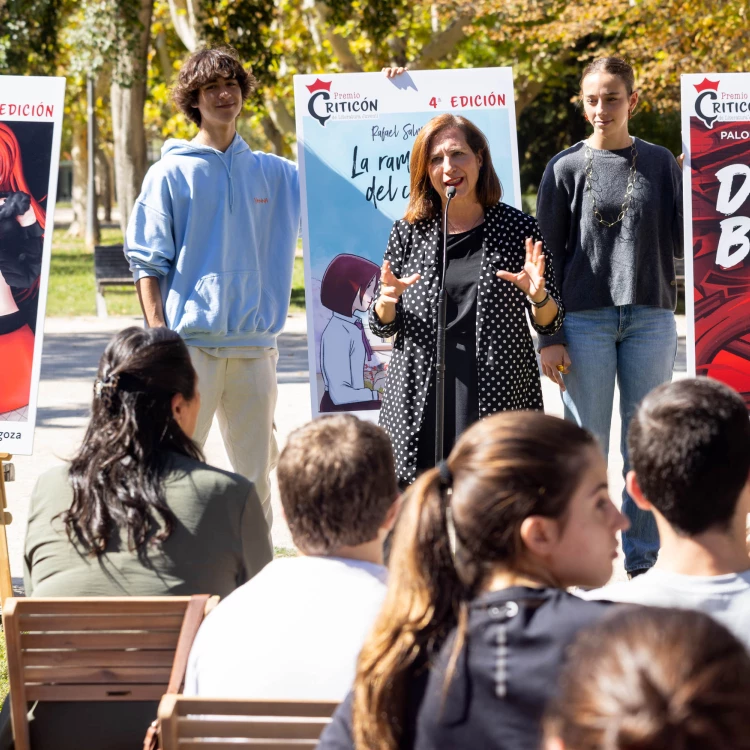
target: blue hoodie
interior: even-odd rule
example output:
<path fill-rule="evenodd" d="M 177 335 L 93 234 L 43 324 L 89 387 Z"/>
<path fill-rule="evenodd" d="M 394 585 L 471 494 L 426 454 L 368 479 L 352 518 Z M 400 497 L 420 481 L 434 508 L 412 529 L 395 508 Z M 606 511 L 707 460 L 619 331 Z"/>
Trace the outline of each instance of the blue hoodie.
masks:
<path fill-rule="evenodd" d="M 149 169 L 127 228 L 125 253 L 136 281 L 147 276 L 159 277 L 167 326 L 180 334 L 189 345 L 205 347 L 275 346 L 278 333 L 282 330 L 288 310 L 294 258 L 300 218 L 299 179 L 295 163 L 261 152 L 252 152 L 238 133 L 226 152 L 181 140 L 167 140 L 162 149 L 162 158 Z"/>

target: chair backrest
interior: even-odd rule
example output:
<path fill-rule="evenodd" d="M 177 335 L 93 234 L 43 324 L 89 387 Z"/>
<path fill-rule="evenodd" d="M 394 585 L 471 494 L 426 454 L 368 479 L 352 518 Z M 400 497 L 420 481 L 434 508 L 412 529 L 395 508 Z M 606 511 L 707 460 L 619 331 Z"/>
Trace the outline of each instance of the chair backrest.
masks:
<path fill-rule="evenodd" d="M 288 701 L 220 699 L 187 697 L 180 695 L 164 695 L 159 707 L 161 749 L 166 750 L 213 750 L 247 748 L 254 750 L 302 750 L 315 748 L 323 729 L 330 723 L 331 717 L 338 705 L 337 701 Z"/>
<path fill-rule="evenodd" d="M 12 719 L 16 750 L 28 750 L 30 741 L 27 714 L 28 701 L 158 701 L 165 692 L 168 685 L 182 626 L 191 597 L 132 597 L 7 599 L 2 613 L 6 639 Z M 190 645 L 184 636 L 179 648 L 181 652 L 189 651 Z M 205 607 L 206 612 L 216 603 L 215 597 Z"/>

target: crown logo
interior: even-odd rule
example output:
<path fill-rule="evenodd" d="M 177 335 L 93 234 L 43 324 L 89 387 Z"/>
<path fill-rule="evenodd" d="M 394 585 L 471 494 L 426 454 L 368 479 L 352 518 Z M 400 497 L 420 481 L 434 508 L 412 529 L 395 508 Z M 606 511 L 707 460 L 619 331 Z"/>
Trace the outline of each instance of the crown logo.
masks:
<path fill-rule="evenodd" d="M 697 92 L 700 93 L 706 90 L 718 91 L 719 81 L 713 82 L 706 78 L 702 82 L 694 85 Z"/>
<path fill-rule="evenodd" d="M 313 84 L 305 86 L 307 87 L 311 95 L 312 94 L 317 91 L 324 90 L 330 92 L 332 81 L 327 82 L 323 82 L 319 77 Z"/>

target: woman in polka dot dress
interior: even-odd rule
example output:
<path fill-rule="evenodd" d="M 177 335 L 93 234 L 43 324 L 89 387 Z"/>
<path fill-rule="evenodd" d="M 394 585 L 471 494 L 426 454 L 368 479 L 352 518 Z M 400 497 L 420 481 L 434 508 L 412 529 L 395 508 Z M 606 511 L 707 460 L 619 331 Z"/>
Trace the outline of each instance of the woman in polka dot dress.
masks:
<path fill-rule="evenodd" d="M 457 188 L 449 210 L 446 280 L 447 306 L 444 446 L 447 455 L 459 435 L 474 421 L 499 411 L 543 408 L 539 373 L 525 310 L 537 332 L 550 335 L 560 328 L 564 315 L 548 255 L 535 219 L 501 202 L 502 188 L 493 167 L 486 138 L 474 124 L 462 117 L 446 114 L 432 119 L 419 133 L 412 148 L 410 198 L 404 218 L 394 224 L 384 258 L 377 300 L 370 310 L 369 325 L 377 337 L 396 336 L 385 388 L 380 423 L 391 436 L 400 483 L 409 485 L 421 471 L 434 465 L 435 407 L 435 357 L 437 333 L 437 305 L 442 259 L 442 217 L 448 186 Z"/>

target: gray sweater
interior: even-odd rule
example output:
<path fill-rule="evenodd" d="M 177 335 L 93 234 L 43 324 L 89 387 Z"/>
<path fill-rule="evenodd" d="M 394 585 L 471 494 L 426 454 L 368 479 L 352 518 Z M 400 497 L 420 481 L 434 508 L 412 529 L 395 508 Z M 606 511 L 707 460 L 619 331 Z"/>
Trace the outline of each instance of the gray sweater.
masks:
<path fill-rule="evenodd" d="M 623 221 L 610 228 L 601 225 L 594 215 L 591 195 L 586 186 L 585 169 L 586 165 L 585 144 L 581 142 L 554 157 L 545 170 L 538 192 L 537 219 L 548 246 L 566 313 L 605 307 L 628 305 L 648 305 L 673 310 L 676 305 L 674 257 L 683 257 L 682 191 L 681 172 L 673 155 L 665 148 L 634 138 L 637 151 L 636 173 L 632 201 Z M 605 220 L 611 222 L 616 220 L 625 197 L 632 156 L 629 148 L 611 151 L 592 149 L 592 184 L 597 207 Z M 540 348 L 565 342 L 564 327 L 558 334 L 540 337 Z"/>

